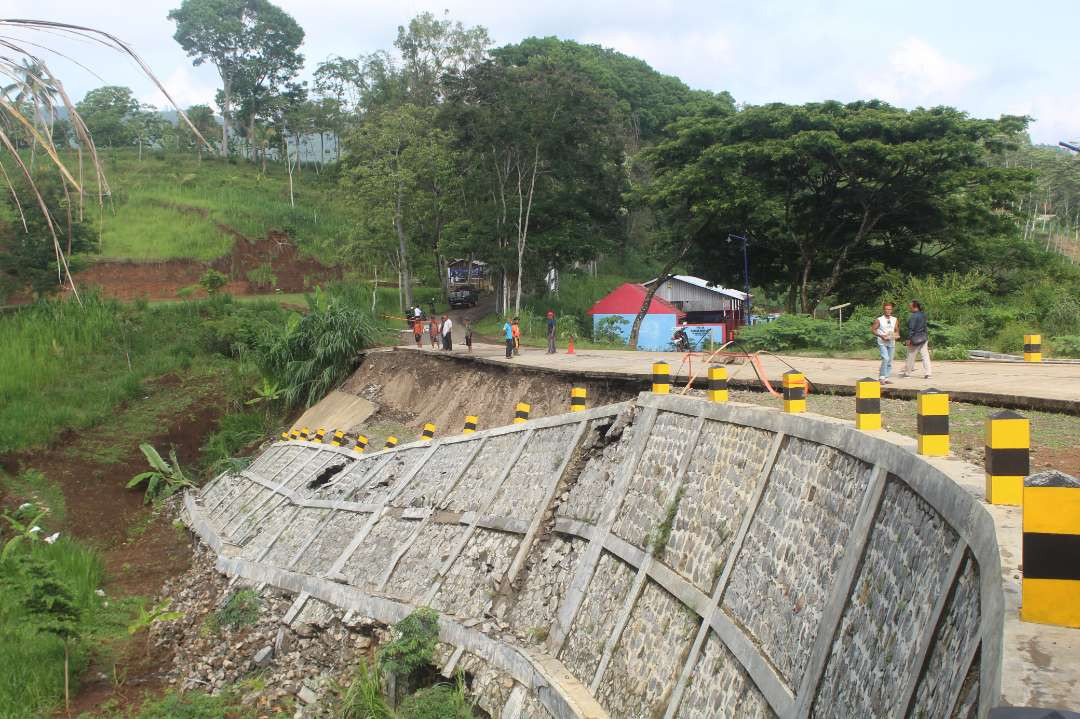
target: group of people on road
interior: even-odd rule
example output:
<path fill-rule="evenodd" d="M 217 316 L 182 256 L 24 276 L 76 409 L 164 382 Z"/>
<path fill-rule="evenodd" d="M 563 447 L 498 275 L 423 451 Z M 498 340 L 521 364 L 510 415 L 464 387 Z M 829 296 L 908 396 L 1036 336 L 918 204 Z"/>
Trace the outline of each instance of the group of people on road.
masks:
<path fill-rule="evenodd" d="M 519 318 L 515 316 L 506 320 L 502 329 L 506 347 L 505 357 L 509 359 L 520 354 L 521 338 L 521 332 Z M 554 311 L 549 310 L 546 315 L 547 347 L 547 354 L 556 354 L 556 321 Z"/>
<path fill-rule="evenodd" d="M 932 374 L 930 354 L 928 344 L 928 325 L 926 313 L 918 299 L 909 302 L 909 313 L 907 321 L 907 339 L 905 340 L 907 351 L 904 370 L 899 376 L 907 378 L 914 370 L 914 363 L 916 355 L 920 356 L 924 379 L 930 379 Z M 895 355 L 896 341 L 900 339 L 899 322 L 897 317 L 893 315 L 894 305 L 890 301 L 883 304 L 883 314 L 873 321 L 871 329 L 877 343 L 881 360 L 879 370 L 879 381 L 886 384 L 891 382 L 892 366 Z"/>
<path fill-rule="evenodd" d="M 425 330 L 425 323 L 432 350 L 438 348 L 444 351 L 453 351 L 452 331 L 454 324 L 452 319 L 448 315 L 443 315 L 438 319 L 434 318 L 424 320 L 418 310 L 411 319 L 414 338 L 417 348 L 422 349 Z M 468 350 L 472 352 L 473 329 L 469 320 L 465 318 L 463 322 L 465 335 L 465 342 Z"/>

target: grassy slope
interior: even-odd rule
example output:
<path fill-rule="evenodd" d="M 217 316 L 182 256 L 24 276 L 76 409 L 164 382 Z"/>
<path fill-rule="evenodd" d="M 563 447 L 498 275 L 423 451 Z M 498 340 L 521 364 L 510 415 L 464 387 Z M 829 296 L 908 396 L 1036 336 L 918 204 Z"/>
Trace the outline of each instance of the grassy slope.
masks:
<path fill-rule="evenodd" d="M 294 178 L 295 207 L 290 205 L 286 169 L 270 162 L 264 175 L 258 166 L 242 161 L 234 163 L 182 153 L 144 154 L 142 161 L 132 150 L 110 150 L 103 153 L 106 176 L 115 196 L 104 206 L 101 259 L 162 260 L 184 258 L 207 260 L 227 254 L 235 238 L 219 226 L 219 222 L 251 238 L 264 238 L 270 229 L 286 231 L 304 252 L 329 264 L 334 263 L 339 240 L 347 236 L 351 225 L 339 196 L 335 180 L 307 169 Z M 96 205 L 87 211 L 96 213 Z"/>

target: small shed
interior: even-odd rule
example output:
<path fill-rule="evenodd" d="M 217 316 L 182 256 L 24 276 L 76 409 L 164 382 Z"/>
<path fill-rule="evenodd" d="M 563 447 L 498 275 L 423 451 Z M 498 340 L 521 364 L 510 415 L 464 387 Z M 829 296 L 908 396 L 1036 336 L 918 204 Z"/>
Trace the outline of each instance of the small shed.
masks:
<path fill-rule="evenodd" d="M 699 326 L 703 329 L 723 327 L 721 338 L 714 336 L 714 340 L 722 342 L 722 336 L 728 336 L 739 327 L 745 323 L 746 293 L 713 284 L 699 277 L 682 275 L 675 275 L 661 285 L 656 294 L 686 314 L 686 322 L 690 325 Z M 646 282 L 645 286 L 650 287 L 657 282 L 658 278 Z"/>
<path fill-rule="evenodd" d="M 624 340 L 628 340 L 633 323 L 644 301 L 647 290 L 643 285 L 635 283 L 625 283 L 595 303 L 586 313 L 593 317 L 594 333 L 608 330 Z M 654 296 L 639 331 L 638 344 L 639 349 L 658 351 L 671 350 L 671 337 L 678 323 L 685 318 L 686 314 L 659 296 Z"/>

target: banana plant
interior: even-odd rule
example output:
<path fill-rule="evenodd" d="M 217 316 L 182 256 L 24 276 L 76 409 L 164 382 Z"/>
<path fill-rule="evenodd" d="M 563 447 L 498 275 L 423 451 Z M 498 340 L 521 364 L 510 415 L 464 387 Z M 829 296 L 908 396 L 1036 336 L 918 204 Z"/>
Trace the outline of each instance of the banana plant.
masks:
<path fill-rule="evenodd" d="M 192 488 L 196 486 L 191 480 L 187 478 L 180 466 L 175 449 L 171 449 L 169 455 L 171 463 L 164 460 L 153 446 L 146 443 L 142 443 L 138 446 L 145 456 L 152 469 L 134 476 L 127 484 L 127 488 L 134 488 L 145 482 L 146 486 L 144 497 L 145 502 L 149 503 L 153 500 L 166 498 L 184 488 Z"/>
<path fill-rule="evenodd" d="M 41 531 L 40 522 L 47 513 L 48 509 L 42 509 L 29 521 L 24 523 L 5 512 L 0 516 L 8 523 L 14 532 L 14 536 L 7 540 L 0 552 L 0 561 L 6 560 L 19 544 L 24 541 L 30 542 L 38 539 L 38 535 Z"/>

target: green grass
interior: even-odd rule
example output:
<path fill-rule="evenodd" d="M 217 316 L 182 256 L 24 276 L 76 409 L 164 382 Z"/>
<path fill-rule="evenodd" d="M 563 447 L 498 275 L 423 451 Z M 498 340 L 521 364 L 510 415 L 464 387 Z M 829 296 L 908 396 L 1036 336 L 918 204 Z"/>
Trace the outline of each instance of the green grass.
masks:
<path fill-rule="evenodd" d="M 0 496 L 6 495 L 12 500 L 10 504 L 32 503 L 40 508 L 49 510 L 47 516 L 51 525 L 61 526 L 66 518 L 67 509 L 65 497 L 60 487 L 37 470 L 29 469 L 12 476 L 0 471 Z"/>
<path fill-rule="evenodd" d="M 131 612 L 131 602 L 111 601 L 96 594 L 104 579 L 104 564 L 98 552 L 69 538 L 62 537 L 52 545 L 39 541 L 23 545 L 1 566 L 0 599 L 0 715 L 6 719 L 17 719 L 46 716 L 63 703 L 63 642 L 55 636 L 36 630 L 18 601 L 20 590 L 15 562 L 19 557 L 47 562 L 53 573 L 71 588 L 75 606 L 79 608 L 78 632 L 82 637 L 73 643 L 71 658 L 72 692 L 77 689 L 79 672 L 86 667 L 91 655 L 104 639 L 121 635 Z"/>
<path fill-rule="evenodd" d="M 284 313 L 273 303 L 237 305 L 226 297 L 171 306 L 125 305 L 88 296 L 82 308 L 72 301 L 43 302 L 0 318 L 0 426 L 0 453 L 46 445 L 64 429 L 85 430 L 112 416 L 118 406 L 151 395 L 151 384 L 164 375 L 207 377 L 235 366 L 235 361 L 225 356 L 231 343 L 254 330 L 259 322 L 283 321 Z M 167 407 L 148 408 L 142 416 L 142 434 L 146 434 L 149 418 Z M 141 419 L 133 415 L 131 421 L 137 424 Z"/>
<path fill-rule="evenodd" d="M 253 239 L 264 239 L 270 229 L 287 232 L 303 253 L 315 257 L 327 264 L 337 264 L 341 258 L 341 251 L 355 224 L 348 213 L 348 204 L 333 175 L 305 171 L 294 177 L 295 207 L 290 204 L 286 169 L 270 162 L 264 175 L 259 166 L 242 161 L 232 162 L 206 157 L 200 162 L 193 153 L 144 153 L 141 162 L 135 150 L 106 150 L 102 155 L 105 174 L 114 196 L 106 201 L 102 216 L 101 259 L 161 260 L 172 259 L 210 260 L 228 253 L 236 238 L 218 225 L 225 225 Z M 97 218 L 96 195 L 89 199 L 86 211 Z M 88 190 L 96 192 L 92 181 Z"/>

